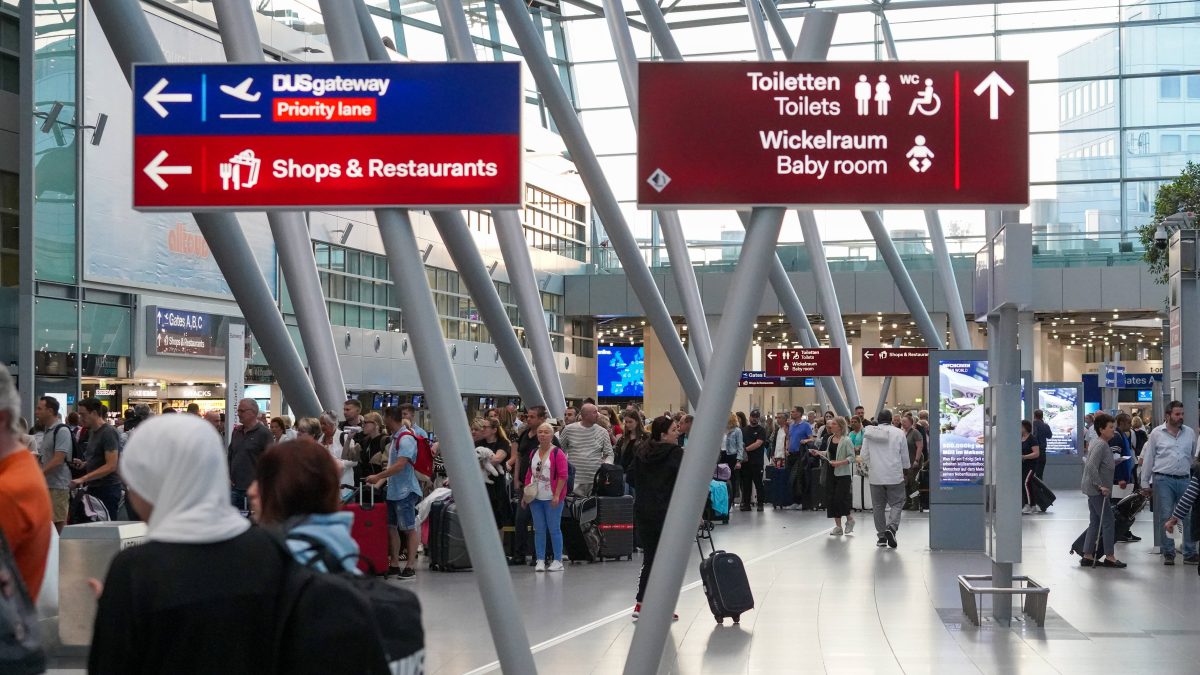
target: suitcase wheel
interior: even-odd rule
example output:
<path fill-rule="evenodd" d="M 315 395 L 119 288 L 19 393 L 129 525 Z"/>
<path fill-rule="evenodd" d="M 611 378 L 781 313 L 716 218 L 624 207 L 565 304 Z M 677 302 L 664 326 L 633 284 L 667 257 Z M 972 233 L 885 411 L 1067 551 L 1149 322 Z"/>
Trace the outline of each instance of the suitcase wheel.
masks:
<path fill-rule="evenodd" d="M 738 614 L 732 617 L 734 625 L 735 624 L 739 624 L 740 622 L 740 614 Z"/>
<path fill-rule="evenodd" d="M 714 618 L 719 625 L 723 625 L 723 617 L 722 617 L 718 615 L 714 615 Z"/>

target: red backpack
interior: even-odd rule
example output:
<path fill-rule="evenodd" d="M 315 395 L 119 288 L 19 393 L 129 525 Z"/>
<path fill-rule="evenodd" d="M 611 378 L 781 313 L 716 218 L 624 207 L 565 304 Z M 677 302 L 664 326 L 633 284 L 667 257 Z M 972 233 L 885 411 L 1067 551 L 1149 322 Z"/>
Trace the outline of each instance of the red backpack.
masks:
<path fill-rule="evenodd" d="M 406 429 L 398 434 L 396 442 L 398 443 L 400 438 L 407 435 L 412 437 L 416 440 L 417 446 L 417 457 L 413 465 L 415 470 L 427 478 L 432 478 L 434 469 L 434 459 L 431 444 L 428 437 L 415 434 L 411 429 Z"/>

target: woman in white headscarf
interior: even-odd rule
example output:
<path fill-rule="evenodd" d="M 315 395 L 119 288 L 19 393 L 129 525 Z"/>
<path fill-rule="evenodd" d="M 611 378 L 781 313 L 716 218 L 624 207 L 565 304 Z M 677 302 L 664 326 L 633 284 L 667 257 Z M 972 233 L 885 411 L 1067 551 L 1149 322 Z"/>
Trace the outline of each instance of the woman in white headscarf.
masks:
<path fill-rule="evenodd" d="M 89 661 L 89 673 L 187 673 L 258 674 L 272 671 L 274 629 L 286 558 L 269 534 L 252 526 L 229 504 L 229 470 L 221 439 L 211 425 L 192 415 L 172 415 L 153 418 L 141 425 L 122 453 L 119 470 L 136 511 L 148 518 L 147 542 L 122 551 L 112 562 L 99 600 Z"/>

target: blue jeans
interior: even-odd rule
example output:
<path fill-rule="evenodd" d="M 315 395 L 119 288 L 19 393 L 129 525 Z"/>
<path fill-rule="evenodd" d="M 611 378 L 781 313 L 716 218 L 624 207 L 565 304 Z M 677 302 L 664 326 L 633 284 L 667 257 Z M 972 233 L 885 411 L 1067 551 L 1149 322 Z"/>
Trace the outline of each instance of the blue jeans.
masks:
<path fill-rule="evenodd" d="M 1155 515 L 1160 517 L 1164 521 L 1168 519 L 1185 492 L 1190 476 L 1174 477 L 1156 473 L 1153 477 L 1153 497 L 1155 501 Z M 1196 542 L 1192 539 L 1191 520 L 1194 515 L 1190 514 L 1181 521 L 1184 541 L 1184 557 L 1196 556 L 1197 551 Z M 1173 538 L 1165 535 L 1162 539 L 1161 552 L 1163 556 L 1173 558 L 1176 554 Z"/>
<path fill-rule="evenodd" d="M 111 484 L 99 486 L 92 484 L 87 485 L 87 493 L 100 500 L 105 506 L 109 514 L 110 520 L 115 521 L 120 519 L 119 512 L 123 494 L 123 485 L 120 483 L 111 483 Z"/>
<path fill-rule="evenodd" d="M 547 531 L 550 535 L 554 561 L 562 561 L 562 545 L 561 516 L 565 503 L 560 501 L 557 507 L 553 507 L 551 500 L 535 500 L 530 503 L 529 508 L 533 516 L 535 537 L 535 546 L 536 560 L 540 561 L 545 559 L 545 539 Z"/>

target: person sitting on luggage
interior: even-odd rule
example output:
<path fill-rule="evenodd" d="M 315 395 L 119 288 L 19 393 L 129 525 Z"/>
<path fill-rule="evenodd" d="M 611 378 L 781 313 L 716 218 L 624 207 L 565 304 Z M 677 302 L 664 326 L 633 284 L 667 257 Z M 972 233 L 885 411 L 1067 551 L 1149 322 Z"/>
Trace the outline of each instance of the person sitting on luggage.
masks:
<path fill-rule="evenodd" d="M 1114 454 L 1108 445 L 1115 432 L 1113 417 L 1105 413 L 1099 413 L 1094 416 L 1093 426 L 1096 436 L 1089 447 L 1081 484 L 1082 491 L 1088 497 L 1089 513 L 1089 525 L 1085 535 L 1081 565 L 1087 567 L 1097 566 L 1123 568 L 1128 566 L 1114 556 L 1115 534 L 1115 518 L 1109 498 L 1115 470 Z M 1094 555 L 1102 545 L 1106 558 L 1102 561 L 1097 561 Z"/>
<path fill-rule="evenodd" d="M 637 590 L 635 608 L 632 616 L 636 620 L 639 616 L 647 582 L 650 576 L 658 544 L 684 452 L 677 444 L 677 427 L 670 417 L 659 417 L 652 422 L 649 440 L 638 448 L 633 461 L 634 471 L 639 477 L 638 489 L 635 498 L 635 528 L 643 549 L 643 562 Z M 678 615 L 674 613 L 673 619 L 678 621 Z"/>
<path fill-rule="evenodd" d="M 355 514 L 341 510 L 339 476 L 340 468 L 327 450 L 318 443 L 306 440 L 295 440 L 273 445 L 261 456 L 257 465 L 257 478 L 248 491 L 253 513 L 259 524 L 281 530 L 287 538 L 287 544 L 295 559 L 302 564 L 308 564 L 318 553 L 313 544 L 303 539 L 309 537 L 317 539 L 330 555 L 344 562 L 343 569 L 358 574 L 357 563 L 360 548 L 351 535 Z M 312 566 L 321 571 L 328 571 L 325 564 L 318 561 Z M 385 528 L 380 528 L 378 534 L 386 540 Z"/>
<path fill-rule="evenodd" d="M 527 472 L 522 482 L 523 486 L 536 485 L 536 493 L 527 492 L 523 495 L 522 508 L 528 508 L 533 515 L 535 538 L 536 572 L 562 572 L 564 568 L 562 562 L 562 539 L 561 520 L 569 470 L 567 456 L 563 450 L 554 445 L 554 428 L 547 422 L 543 422 L 536 430 L 538 446 L 531 454 Z M 550 536 L 554 559 L 547 568 L 545 561 L 545 545 L 547 532 Z"/>
<path fill-rule="evenodd" d="M 1033 514 L 1035 508 L 1031 482 L 1036 476 L 1037 461 L 1041 454 L 1038 436 L 1034 434 L 1033 424 L 1028 420 L 1022 420 L 1021 443 L 1021 470 L 1023 515 Z"/>
<path fill-rule="evenodd" d="M 192 415 L 157 416 L 143 423 L 123 451 L 120 470 L 136 511 L 147 518 L 146 543 L 123 549 L 111 563 L 99 597 L 88 662 L 89 673 L 186 673 L 201 672 L 250 675 L 275 671 L 278 644 L 272 639 L 279 612 L 277 603 L 288 560 L 269 533 L 253 526 L 230 504 L 227 456 L 221 437 L 207 421 Z M 324 455 L 325 466 L 332 475 L 332 460 Z"/>
<path fill-rule="evenodd" d="M 824 441 L 820 453 L 828 461 L 824 461 L 825 481 L 827 517 L 835 519 L 835 527 L 830 533 L 831 537 L 852 533 L 856 521 L 851 514 L 852 507 L 851 478 L 855 458 L 854 447 L 845 430 L 848 424 L 845 418 L 839 416 L 830 420 L 825 426 L 830 429 L 830 436 Z M 843 531 L 842 522 L 844 516 L 847 520 Z"/>

